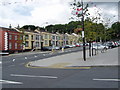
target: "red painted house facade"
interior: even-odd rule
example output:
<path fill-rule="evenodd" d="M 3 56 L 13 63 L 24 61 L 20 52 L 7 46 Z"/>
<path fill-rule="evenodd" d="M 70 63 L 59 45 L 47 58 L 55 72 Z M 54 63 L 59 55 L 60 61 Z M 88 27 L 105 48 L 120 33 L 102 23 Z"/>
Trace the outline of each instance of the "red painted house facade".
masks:
<path fill-rule="evenodd" d="M 11 52 L 9 53 L 13 52 L 22 51 L 23 47 L 22 46 L 22 42 L 21 44 L 22 40 L 22 37 L 20 33 L 14 29 L 8 28 L 0 27 L 0 51 L 5 52 Z"/>

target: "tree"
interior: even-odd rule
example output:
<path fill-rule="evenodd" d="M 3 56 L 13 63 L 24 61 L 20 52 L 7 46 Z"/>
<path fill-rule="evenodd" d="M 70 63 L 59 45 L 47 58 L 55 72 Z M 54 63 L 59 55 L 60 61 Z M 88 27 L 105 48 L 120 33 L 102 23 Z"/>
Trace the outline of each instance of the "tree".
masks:
<path fill-rule="evenodd" d="M 120 22 L 116 22 L 114 23 L 113 23 L 111 27 L 112 33 L 112 37 L 110 38 L 115 39 L 120 39 Z"/>
<path fill-rule="evenodd" d="M 25 25 L 21 28 L 24 29 L 29 29 L 33 31 L 38 28 L 39 27 L 37 27 L 33 25 Z"/>

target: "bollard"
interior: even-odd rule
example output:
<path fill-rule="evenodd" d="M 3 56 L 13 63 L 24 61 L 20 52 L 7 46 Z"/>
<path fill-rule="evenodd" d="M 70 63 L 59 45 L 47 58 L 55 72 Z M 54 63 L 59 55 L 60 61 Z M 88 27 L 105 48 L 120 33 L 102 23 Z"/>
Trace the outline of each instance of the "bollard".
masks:
<path fill-rule="evenodd" d="M 54 49 L 52 47 L 52 52 L 54 52 Z"/>
<path fill-rule="evenodd" d="M 64 47 L 62 47 L 62 52 L 64 52 Z"/>
<path fill-rule="evenodd" d="M 96 54 L 96 48 L 95 50 L 95 56 Z"/>
<path fill-rule="evenodd" d="M 93 47 L 92 49 L 92 57 L 93 55 Z"/>

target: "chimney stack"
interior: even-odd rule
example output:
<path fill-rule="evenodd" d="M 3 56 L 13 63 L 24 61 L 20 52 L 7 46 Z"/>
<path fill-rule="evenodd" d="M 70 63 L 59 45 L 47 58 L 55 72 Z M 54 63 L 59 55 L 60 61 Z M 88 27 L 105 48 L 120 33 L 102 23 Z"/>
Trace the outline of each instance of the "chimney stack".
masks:
<path fill-rule="evenodd" d="M 12 28 L 11 23 L 9 27 L 11 29 Z"/>

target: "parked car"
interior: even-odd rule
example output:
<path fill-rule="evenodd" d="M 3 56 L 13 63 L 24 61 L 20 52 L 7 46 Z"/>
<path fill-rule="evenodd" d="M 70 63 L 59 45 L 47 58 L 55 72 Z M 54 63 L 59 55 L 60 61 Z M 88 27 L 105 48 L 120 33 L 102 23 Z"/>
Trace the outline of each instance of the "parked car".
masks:
<path fill-rule="evenodd" d="M 73 44 L 73 45 L 70 46 L 75 47 L 77 46 Z"/>
<path fill-rule="evenodd" d="M 85 43 L 85 46 L 89 46 L 89 43 Z"/>
<path fill-rule="evenodd" d="M 107 44 L 109 48 L 113 48 L 116 47 L 114 43 L 115 42 L 107 42 Z"/>
<path fill-rule="evenodd" d="M 80 44 L 78 43 L 76 43 L 76 47 L 80 47 Z"/>
<path fill-rule="evenodd" d="M 74 46 L 70 45 L 65 45 L 65 48 L 72 48 Z"/>
<path fill-rule="evenodd" d="M 100 44 L 93 44 L 93 49 L 98 49 L 99 50 L 106 49 L 106 47 Z"/>
<path fill-rule="evenodd" d="M 105 49 L 109 49 L 109 44 L 107 43 L 103 43 L 105 44 L 101 44 L 107 48 Z"/>
<path fill-rule="evenodd" d="M 55 50 L 60 50 L 60 47 L 59 46 L 58 46 L 51 47 Z"/>
<path fill-rule="evenodd" d="M 70 45 L 65 45 L 64 48 L 70 48 Z"/>
<path fill-rule="evenodd" d="M 118 45 L 119 47 L 120 45 L 120 41 L 117 41 Z"/>
<path fill-rule="evenodd" d="M 114 43 L 117 48 L 118 46 L 118 42 L 116 40 Z"/>
<path fill-rule="evenodd" d="M 80 43 L 80 47 L 84 46 L 82 45 L 84 44 Z"/>
<path fill-rule="evenodd" d="M 42 50 L 45 51 L 51 51 L 52 49 L 52 47 L 50 46 L 46 46 L 48 47 L 43 47 Z"/>

